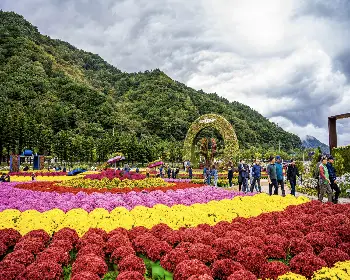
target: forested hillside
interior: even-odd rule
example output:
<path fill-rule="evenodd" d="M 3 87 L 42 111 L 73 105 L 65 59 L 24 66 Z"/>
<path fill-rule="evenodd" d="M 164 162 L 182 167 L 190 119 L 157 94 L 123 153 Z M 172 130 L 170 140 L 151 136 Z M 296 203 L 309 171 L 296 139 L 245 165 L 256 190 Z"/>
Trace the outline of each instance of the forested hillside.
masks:
<path fill-rule="evenodd" d="M 202 114 L 211 113 L 221 114 L 234 125 L 241 148 L 248 148 L 254 146 L 263 148 L 277 147 L 280 140 L 282 150 L 289 151 L 301 145 L 300 137 L 286 132 L 249 107 L 237 102 L 231 102 L 214 94 L 207 94 L 201 91 L 197 91 L 173 80 L 159 70 L 147 71 L 143 73 L 124 73 L 106 62 L 97 55 L 80 50 L 63 41 L 51 39 L 39 33 L 37 29 L 20 16 L 14 13 L 0 11 L 0 136 L 0 152 L 4 155 L 21 152 L 24 148 L 29 148 L 40 154 L 57 156 L 65 160 L 103 161 L 112 152 L 121 151 L 131 159 L 142 161 L 152 160 L 160 156 L 174 161 L 181 156 L 182 144 L 191 123 Z"/>

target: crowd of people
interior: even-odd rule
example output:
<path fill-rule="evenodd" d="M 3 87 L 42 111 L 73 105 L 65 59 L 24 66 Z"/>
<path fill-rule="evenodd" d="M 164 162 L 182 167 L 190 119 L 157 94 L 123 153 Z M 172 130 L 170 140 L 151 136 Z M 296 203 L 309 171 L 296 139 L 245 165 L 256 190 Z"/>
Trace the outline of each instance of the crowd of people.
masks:
<path fill-rule="evenodd" d="M 294 160 L 291 160 L 286 169 L 282 162 L 282 158 L 279 156 L 269 158 L 269 163 L 266 169 L 268 177 L 269 189 L 269 195 L 278 195 L 279 189 L 280 187 L 282 196 L 286 196 L 285 185 L 285 177 L 290 182 L 291 190 L 291 195 L 295 195 L 295 191 L 297 179 L 299 175 L 299 171 L 296 165 Z M 263 192 L 262 191 L 261 186 L 261 176 L 263 169 L 261 165 L 261 161 L 258 159 L 254 160 L 253 166 L 249 166 L 242 158 L 238 166 L 238 177 L 239 191 L 248 192 L 254 192 L 254 190 L 259 193 Z M 232 165 L 228 171 L 228 178 L 230 187 L 232 187 L 233 171 Z"/>

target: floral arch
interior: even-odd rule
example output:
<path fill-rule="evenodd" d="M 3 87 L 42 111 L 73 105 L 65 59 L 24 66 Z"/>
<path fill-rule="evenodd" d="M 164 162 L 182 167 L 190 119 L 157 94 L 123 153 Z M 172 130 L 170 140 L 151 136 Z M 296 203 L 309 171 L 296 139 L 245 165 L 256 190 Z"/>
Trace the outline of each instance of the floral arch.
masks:
<path fill-rule="evenodd" d="M 214 114 L 207 114 L 200 117 L 192 123 L 189 129 L 184 143 L 184 147 L 183 156 L 184 160 L 191 160 L 191 162 L 195 162 L 194 154 L 195 144 L 194 142 L 196 137 L 203 129 L 208 128 L 213 128 L 218 131 L 221 135 L 224 141 L 225 146 L 222 159 L 227 163 L 228 162 L 237 155 L 239 148 L 238 142 L 235 131 L 232 126 L 224 117 Z"/>

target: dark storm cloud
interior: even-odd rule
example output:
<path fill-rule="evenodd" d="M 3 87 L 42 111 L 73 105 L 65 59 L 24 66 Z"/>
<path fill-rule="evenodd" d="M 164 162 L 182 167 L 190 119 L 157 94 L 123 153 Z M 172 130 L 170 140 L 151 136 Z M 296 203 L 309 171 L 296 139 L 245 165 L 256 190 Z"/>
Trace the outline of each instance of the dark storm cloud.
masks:
<path fill-rule="evenodd" d="M 323 18 L 334 19 L 341 21 L 349 21 L 350 17 L 350 1 L 346 0 L 304 0 L 304 4 L 301 10 L 301 14 L 308 14 L 313 15 L 319 18 Z"/>
<path fill-rule="evenodd" d="M 350 26 L 350 0 L 263 0 L 216 0 L 187 1 L 183 0 L 63 0 L 1 0 L 0 7 L 5 10 L 12 10 L 22 15 L 39 28 L 40 32 L 69 42 L 79 48 L 98 54 L 123 71 L 134 72 L 159 68 L 175 79 L 195 88 L 211 92 L 216 92 L 232 101 L 237 100 L 250 106 L 277 122 L 283 123 L 285 128 L 301 135 L 312 134 L 324 141 L 327 137 L 327 119 L 329 115 L 350 111 L 349 105 L 350 99 L 350 46 L 348 42 Z M 345 122 L 338 129 L 343 138 L 350 133 Z"/>

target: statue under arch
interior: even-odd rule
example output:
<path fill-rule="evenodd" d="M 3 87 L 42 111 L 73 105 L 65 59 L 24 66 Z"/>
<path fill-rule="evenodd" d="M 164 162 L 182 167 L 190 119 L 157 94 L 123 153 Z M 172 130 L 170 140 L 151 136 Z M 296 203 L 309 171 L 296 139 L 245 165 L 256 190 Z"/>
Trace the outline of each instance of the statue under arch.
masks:
<path fill-rule="evenodd" d="M 184 148 L 183 155 L 184 160 L 191 160 L 191 162 L 195 162 L 195 154 L 194 156 L 195 145 L 194 140 L 195 142 L 196 137 L 203 129 L 208 128 L 212 128 L 218 131 L 221 135 L 224 141 L 225 146 L 223 154 L 222 159 L 226 163 L 230 162 L 234 157 L 238 154 L 239 148 L 237 137 L 235 132 L 231 124 L 223 117 L 216 114 L 207 114 L 203 115 L 193 122 L 188 131 L 186 137 L 184 144 Z"/>

